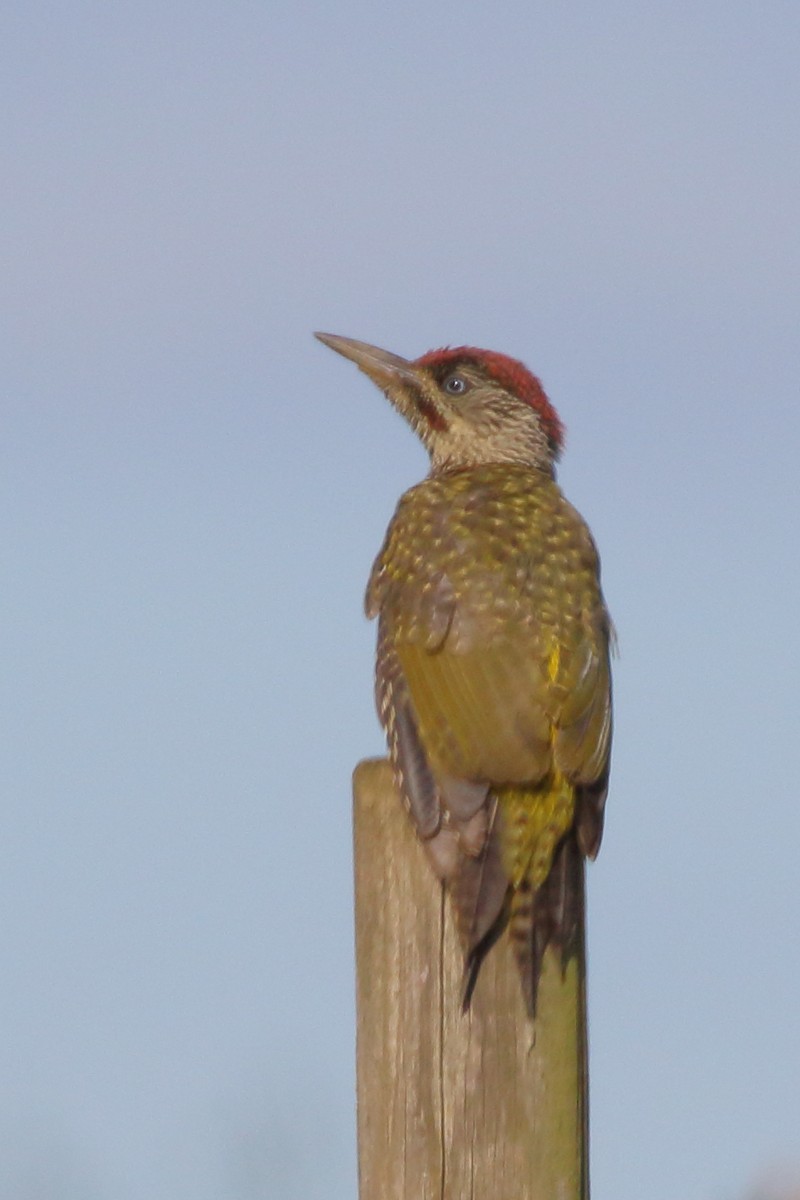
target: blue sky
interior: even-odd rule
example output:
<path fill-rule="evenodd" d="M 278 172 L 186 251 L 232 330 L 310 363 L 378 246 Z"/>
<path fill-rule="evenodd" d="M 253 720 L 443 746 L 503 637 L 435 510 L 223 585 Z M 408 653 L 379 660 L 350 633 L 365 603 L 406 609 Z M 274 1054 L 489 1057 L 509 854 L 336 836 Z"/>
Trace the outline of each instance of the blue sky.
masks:
<path fill-rule="evenodd" d="M 606 592 L 619 632 L 614 769 L 604 847 L 590 874 L 590 979 L 594 1195 L 622 1200 L 743 1200 L 771 1172 L 800 1170 L 798 977 L 800 973 L 797 785 L 792 765 L 798 730 L 798 403 L 800 8 L 786 3 L 521 4 L 418 2 L 393 9 L 361 3 L 33 3 L 0 15 L 2 423 L 2 759 L 0 1197 L 16 1200 L 290 1200 L 355 1195 L 350 769 L 383 746 L 372 703 L 373 630 L 361 616 L 363 585 L 398 495 L 427 470 L 423 450 L 368 382 L 310 338 L 319 327 L 415 355 L 435 345 L 474 343 L 522 357 L 542 378 L 569 431 L 561 484 L 589 521 L 602 551 Z"/>

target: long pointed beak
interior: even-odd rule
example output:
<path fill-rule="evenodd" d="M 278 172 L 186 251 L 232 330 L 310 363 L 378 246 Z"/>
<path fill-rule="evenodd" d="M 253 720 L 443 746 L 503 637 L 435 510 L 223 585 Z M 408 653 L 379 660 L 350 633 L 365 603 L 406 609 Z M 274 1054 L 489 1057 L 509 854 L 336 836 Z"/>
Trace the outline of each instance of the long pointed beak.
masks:
<path fill-rule="evenodd" d="M 385 390 L 401 382 L 418 383 L 418 376 L 410 361 L 379 347 L 353 339 L 325 333 L 318 332 L 314 335 L 325 345 L 352 361 L 380 388 Z"/>

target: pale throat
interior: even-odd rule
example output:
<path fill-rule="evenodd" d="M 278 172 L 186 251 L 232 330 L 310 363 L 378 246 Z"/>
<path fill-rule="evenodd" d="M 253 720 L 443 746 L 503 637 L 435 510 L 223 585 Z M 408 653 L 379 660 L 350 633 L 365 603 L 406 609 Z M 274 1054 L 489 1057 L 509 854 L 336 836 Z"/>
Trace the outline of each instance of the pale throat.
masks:
<path fill-rule="evenodd" d="M 482 430 L 455 421 L 444 433 L 427 428 L 418 430 L 430 454 L 433 473 L 493 463 L 527 466 L 553 475 L 552 456 L 546 438 L 537 421 L 521 421 L 499 428 L 495 426 Z"/>

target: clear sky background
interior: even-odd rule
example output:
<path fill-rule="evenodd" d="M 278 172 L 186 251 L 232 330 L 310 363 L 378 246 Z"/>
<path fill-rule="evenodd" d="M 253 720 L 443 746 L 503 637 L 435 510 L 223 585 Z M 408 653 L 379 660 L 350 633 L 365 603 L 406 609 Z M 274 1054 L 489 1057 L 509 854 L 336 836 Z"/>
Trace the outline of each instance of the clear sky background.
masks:
<path fill-rule="evenodd" d="M 573 4 L 424 0 L 393 7 L 360 1 L 29 3 L 0 12 L 0 149 L 2 833 L 0 840 L 0 1195 L 3 1200 L 311 1200 L 355 1196 L 350 770 L 383 746 L 372 704 L 373 630 L 362 617 L 362 588 L 398 495 L 427 471 L 423 450 L 369 382 L 310 338 L 315 327 L 375 342 L 405 355 L 464 341 L 520 356 L 541 376 L 569 431 L 560 482 L 590 522 L 603 554 L 605 589 L 619 631 L 616 746 L 604 850 L 590 872 L 590 979 L 594 1195 L 600 1200 L 742 1200 L 765 1178 L 800 1165 L 798 677 L 800 673 L 798 513 L 800 243 L 800 8 L 794 0 Z"/>

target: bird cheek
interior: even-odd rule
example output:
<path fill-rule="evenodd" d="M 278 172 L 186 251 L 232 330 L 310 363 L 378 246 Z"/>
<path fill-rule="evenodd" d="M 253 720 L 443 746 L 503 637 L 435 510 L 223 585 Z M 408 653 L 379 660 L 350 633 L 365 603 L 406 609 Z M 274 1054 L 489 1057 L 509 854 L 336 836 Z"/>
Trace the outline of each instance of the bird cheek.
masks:
<path fill-rule="evenodd" d="M 445 417 L 437 407 L 423 395 L 419 395 L 416 399 L 417 408 L 422 418 L 429 428 L 437 432 L 446 432 L 449 427 L 448 423 Z"/>

